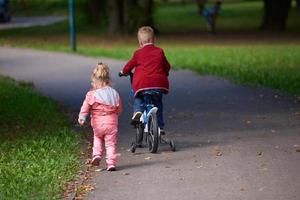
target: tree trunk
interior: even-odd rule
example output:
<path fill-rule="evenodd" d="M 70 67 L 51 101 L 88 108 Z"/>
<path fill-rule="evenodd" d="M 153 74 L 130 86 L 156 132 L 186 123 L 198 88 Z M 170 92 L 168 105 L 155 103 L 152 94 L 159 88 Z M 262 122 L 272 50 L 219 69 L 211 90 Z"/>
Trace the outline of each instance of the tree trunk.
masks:
<path fill-rule="evenodd" d="M 197 4 L 198 11 L 197 11 L 200 16 L 201 16 L 203 11 L 205 7 L 205 5 L 207 0 L 196 0 L 196 4 Z"/>
<path fill-rule="evenodd" d="M 87 18 L 87 22 L 92 24 L 95 25 L 99 25 L 103 26 L 107 25 L 107 1 L 105 0 L 100 0 L 102 1 L 96 0 L 78 0 L 76 1 L 77 3 L 76 4 L 79 14 L 80 12 L 84 13 L 85 17 Z"/>
<path fill-rule="evenodd" d="M 141 1 L 135 0 L 110 0 L 108 4 L 109 21 L 108 32 L 113 33 L 123 32 L 132 33 L 137 31 L 138 27 L 144 25 L 153 26 L 153 20 L 152 16 L 153 10 L 153 0 L 145 0 Z"/>
<path fill-rule="evenodd" d="M 141 1 L 135 0 L 125 0 L 124 3 L 124 29 L 127 33 L 131 33 L 136 32 L 139 27 L 142 26 L 146 25 L 151 26 L 153 25 L 153 20 L 152 16 L 153 10 L 153 0 L 145 0 Z"/>
<path fill-rule="evenodd" d="M 300 9 L 300 0 L 296 0 L 296 6 L 298 9 L 299 11 Z"/>
<path fill-rule="evenodd" d="M 153 26 L 153 15 L 152 17 L 153 9 L 153 0 L 145 0 L 144 4 L 145 12 L 143 25 L 152 26 Z"/>
<path fill-rule="evenodd" d="M 109 20 L 108 29 L 108 33 L 112 33 L 112 34 L 120 32 L 122 32 L 123 24 L 123 0 L 109 0 L 108 6 Z"/>
<path fill-rule="evenodd" d="M 124 28 L 127 33 L 131 33 L 135 32 L 137 28 L 139 25 L 139 21 L 141 12 L 139 7 L 138 4 L 138 0 L 125 0 L 124 5 Z"/>
<path fill-rule="evenodd" d="M 262 24 L 261 28 L 264 30 L 285 30 L 286 26 L 286 22 L 291 5 L 291 0 L 264 0 L 264 15 Z"/>

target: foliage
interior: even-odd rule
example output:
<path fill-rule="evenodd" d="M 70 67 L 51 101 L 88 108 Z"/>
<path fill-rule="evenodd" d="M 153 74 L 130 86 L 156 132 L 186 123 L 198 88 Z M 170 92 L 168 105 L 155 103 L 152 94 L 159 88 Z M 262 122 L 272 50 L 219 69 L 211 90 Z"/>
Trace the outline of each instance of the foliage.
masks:
<path fill-rule="evenodd" d="M 196 32 L 207 31 L 206 23 L 203 17 L 197 15 L 197 9 L 196 5 L 193 1 L 183 4 L 179 1 L 172 2 L 174 1 L 168 1 L 168 3 L 163 3 L 155 2 L 153 14 L 153 19 L 155 26 L 159 31 L 161 33 Z M 229 0 L 223 3 L 220 15 L 217 20 L 217 30 L 222 32 L 227 31 L 246 31 L 258 29 L 262 22 L 263 10 L 263 1 L 261 0 L 255 1 Z M 78 0 L 76 4 L 77 9 L 76 16 L 78 31 L 83 32 L 91 31 L 104 32 L 108 24 L 108 14 L 106 10 L 100 10 L 107 6 L 104 1 L 90 0 Z M 13 16 L 18 15 L 53 15 L 57 14 L 68 15 L 68 1 L 58 0 L 51 0 L 46 2 L 41 0 L 32 0 L 28 1 L 16 0 L 11 2 L 13 10 Z M 294 2 L 287 21 L 287 30 L 300 30 L 300 26 L 299 13 Z M 131 9 L 127 16 L 124 20 L 128 23 L 130 27 L 135 27 L 144 22 L 134 19 L 140 16 L 142 9 L 140 5 L 135 9 Z M 66 23 L 64 28 L 60 27 L 66 34 L 68 31 L 68 23 Z M 99 4 L 101 8 L 97 9 L 93 5 L 94 1 Z M 212 3 L 208 3 L 208 7 L 212 6 Z"/>
<path fill-rule="evenodd" d="M 68 181 L 74 178 L 79 165 L 78 137 L 68 126 L 63 115 L 59 112 L 57 104 L 49 99 L 40 95 L 33 91 L 29 84 L 23 83 L 18 83 L 8 78 L 0 77 L 0 126 L 1 124 L 0 134 L 0 199 L 57 199 L 61 197 L 64 184 Z"/>

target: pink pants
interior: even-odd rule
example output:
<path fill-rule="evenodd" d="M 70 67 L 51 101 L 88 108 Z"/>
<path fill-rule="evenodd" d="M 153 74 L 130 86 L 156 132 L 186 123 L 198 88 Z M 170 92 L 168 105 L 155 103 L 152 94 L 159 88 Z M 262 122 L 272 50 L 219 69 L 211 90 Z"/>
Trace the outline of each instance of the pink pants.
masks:
<path fill-rule="evenodd" d="M 93 152 L 93 156 L 100 156 L 101 159 L 103 150 L 102 149 L 103 143 L 104 143 L 106 151 L 106 161 L 107 167 L 116 167 L 117 157 L 116 149 L 117 145 L 117 140 L 118 126 L 114 124 L 98 124 L 95 126 L 94 124 L 93 129 L 94 133 Z"/>

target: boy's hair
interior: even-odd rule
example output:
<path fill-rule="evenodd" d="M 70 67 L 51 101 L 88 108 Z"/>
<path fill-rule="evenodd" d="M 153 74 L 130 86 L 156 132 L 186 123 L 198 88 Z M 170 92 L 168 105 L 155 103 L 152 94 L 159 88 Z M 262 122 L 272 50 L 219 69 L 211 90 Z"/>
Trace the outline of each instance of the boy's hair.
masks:
<path fill-rule="evenodd" d="M 149 26 L 142 26 L 144 27 L 140 27 L 138 31 L 137 38 L 138 36 L 138 41 L 143 44 L 148 43 L 150 43 L 154 41 L 154 30 Z"/>
<path fill-rule="evenodd" d="M 110 82 L 109 67 L 105 64 L 101 62 L 100 61 L 94 69 L 91 76 L 91 81 L 95 83 L 102 83 L 100 82 L 104 83 L 109 84 Z"/>

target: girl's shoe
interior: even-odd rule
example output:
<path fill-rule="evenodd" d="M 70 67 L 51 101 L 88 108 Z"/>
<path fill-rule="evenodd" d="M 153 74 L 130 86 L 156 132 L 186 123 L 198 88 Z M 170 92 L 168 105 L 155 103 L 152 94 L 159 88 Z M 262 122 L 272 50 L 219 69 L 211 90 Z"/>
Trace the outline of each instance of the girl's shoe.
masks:
<path fill-rule="evenodd" d="M 101 157 L 99 156 L 94 156 L 91 163 L 92 165 L 99 166 L 101 159 Z"/>
<path fill-rule="evenodd" d="M 115 166 L 109 166 L 107 169 L 107 171 L 116 171 L 116 170 Z"/>

